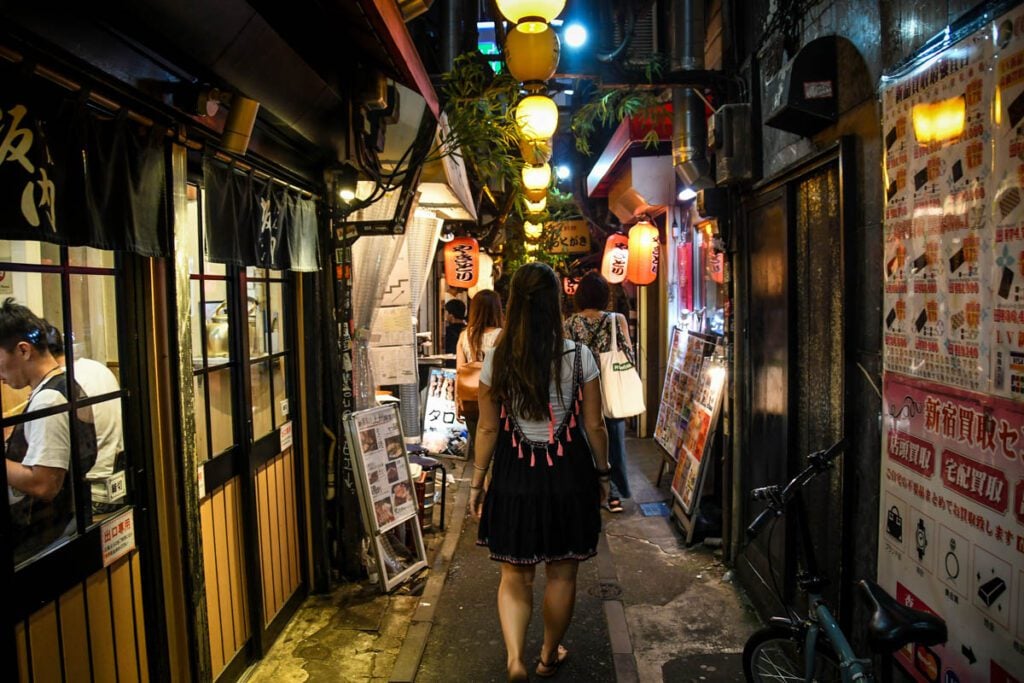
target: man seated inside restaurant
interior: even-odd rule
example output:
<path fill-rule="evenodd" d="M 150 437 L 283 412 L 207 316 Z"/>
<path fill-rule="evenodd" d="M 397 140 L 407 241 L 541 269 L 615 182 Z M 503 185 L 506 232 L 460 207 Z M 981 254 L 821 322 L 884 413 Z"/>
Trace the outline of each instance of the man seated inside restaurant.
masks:
<path fill-rule="evenodd" d="M 66 410 L 16 423 L 5 445 L 5 460 L 12 528 L 15 564 L 19 563 L 45 549 L 56 541 L 75 532 L 75 498 L 88 496 L 88 487 L 75 484 L 75 471 L 80 477 L 94 465 L 96 453 L 95 433 L 90 408 L 81 408 L 71 417 Z M 69 389 L 64 370 L 50 352 L 47 342 L 46 323 L 26 307 L 8 297 L 0 307 L 0 379 L 14 390 L 31 389 L 24 410 L 26 414 L 67 405 Z M 78 401 L 85 397 L 80 388 L 74 385 L 71 390 Z M 71 467 L 73 433 L 76 439 L 75 468 Z"/>
<path fill-rule="evenodd" d="M 95 464 L 85 476 L 91 488 L 92 511 L 94 515 L 106 514 L 117 510 L 123 503 L 126 492 L 124 482 L 114 475 L 124 472 L 124 454 L 121 401 L 117 398 L 92 404 L 91 408 L 95 426 L 97 449 Z M 87 397 L 94 398 L 120 392 L 120 387 L 117 378 L 105 364 L 92 359 L 76 357 L 74 361 L 74 380 Z M 56 328 L 49 324 L 47 338 L 50 352 L 62 368 L 66 368 L 66 363 L 63 334 Z"/>

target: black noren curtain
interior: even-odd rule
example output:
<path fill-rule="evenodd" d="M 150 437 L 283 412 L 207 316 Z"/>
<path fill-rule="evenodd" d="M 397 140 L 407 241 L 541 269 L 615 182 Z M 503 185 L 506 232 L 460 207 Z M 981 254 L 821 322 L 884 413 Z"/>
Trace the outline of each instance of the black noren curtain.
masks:
<path fill-rule="evenodd" d="M 89 107 L 85 92 L 73 96 L 52 83 L 31 75 L 27 69 L 7 65 L 0 67 L 0 81 L 6 84 L 0 91 L 0 239 L 41 240 L 65 245 L 134 252 L 144 256 L 161 257 L 170 254 L 170 232 L 166 177 L 167 161 L 166 129 L 157 126 L 143 127 L 132 123 L 124 113 L 112 116 Z"/>
<path fill-rule="evenodd" d="M 304 198 L 297 191 L 272 181 L 259 179 L 215 158 L 205 157 L 203 167 L 206 196 L 206 242 L 207 258 L 211 261 L 233 265 L 308 271 L 317 269 L 316 223 L 315 202 Z"/>

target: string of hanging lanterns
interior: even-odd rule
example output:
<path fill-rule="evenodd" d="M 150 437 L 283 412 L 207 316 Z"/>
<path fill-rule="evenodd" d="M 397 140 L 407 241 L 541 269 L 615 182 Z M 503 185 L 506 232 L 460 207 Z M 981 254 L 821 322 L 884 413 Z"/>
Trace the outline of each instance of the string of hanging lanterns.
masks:
<path fill-rule="evenodd" d="M 496 4 L 501 14 L 513 27 L 507 34 L 504 49 L 505 61 L 511 75 L 522 84 L 527 94 L 518 103 L 515 112 L 515 120 L 520 136 L 520 150 L 524 161 L 522 184 L 525 206 L 529 214 L 537 214 L 545 209 L 547 194 L 552 178 L 550 162 L 553 148 L 553 138 L 558 122 L 558 109 L 555 101 L 546 94 L 547 82 L 556 72 L 560 54 L 560 41 L 551 23 L 564 9 L 566 0 L 498 0 Z M 524 233 L 528 240 L 538 240 L 543 233 L 544 225 L 537 220 L 527 220 L 524 224 Z"/>

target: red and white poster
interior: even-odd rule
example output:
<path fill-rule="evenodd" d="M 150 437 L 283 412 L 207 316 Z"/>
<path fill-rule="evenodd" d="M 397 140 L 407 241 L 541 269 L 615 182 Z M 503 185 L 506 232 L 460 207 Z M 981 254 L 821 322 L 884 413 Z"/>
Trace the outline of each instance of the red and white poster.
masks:
<path fill-rule="evenodd" d="M 946 620 L 950 638 L 944 647 L 907 648 L 896 657 L 918 681 L 985 680 L 998 668 L 1024 680 L 1024 405 L 1018 402 L 891 374 L 885 377 L 880 545 L 878 574 L 881 585 L 904 604 L 934 612 Z M 951 670 L 957 679 L 944 674 Z"/>
<path fill-rule="evenodd" d="M 896 659 L 918 681 L 1024 681 L 1024 253 L 1024 8 L 1015 8 L 909 72 L 882 82 L 885 201 L 883 429 L 878 581 L 903 604 L 939 614 L 949 626 L 949 642 L 938 647 L 907 646 Z"/>

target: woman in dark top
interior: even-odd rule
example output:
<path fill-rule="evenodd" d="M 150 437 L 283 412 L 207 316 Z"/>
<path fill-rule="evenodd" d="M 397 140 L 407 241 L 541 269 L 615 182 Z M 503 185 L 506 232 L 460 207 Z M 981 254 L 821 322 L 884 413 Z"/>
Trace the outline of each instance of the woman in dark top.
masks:
<path fill-rule="evenodd" d="M 469 505 L 480 520 L 477 543 L 489 547 L 491 558 L 502 563 L 497 606 L 506 647 L 509 680 L 527 680 L 523 651 L 532 609 L 532 585 L 537 563 L 545 563 L 544 638 L 535 673 L 543 678 L 555 675 L 569 654 L 562 644 L 574 608 L 578 562 L 595 555 L 600 526 L 599 505 L 608 495 L 607 442 L 596 363 L 588 348 L 564 338 L 561 322 L 559 278 L 549 266 L 536 262 L 519 267 L 512 279 L 504 331 L 495 349 L 486 353 L 480 376 L 477 442 Z M 493 456 L 492 480 L 485 494 L 482 485 Z"/>
<path fill-rule="evenodd" d="M 574 297 L 574 303 L 578 312 L 570 316 L 565 323 L 566 334 L 572 340 L 586 344 L 597 359 L 611 348 L 611 325 L 617 325 L 617 338 L 619 346 L 635 367 L 636 361 L 624 315 L 607 311 L 610 298 L 610 289 L 606 280 L 596 271 L 590 271 L 582 277 Z M 611 492 L 606 506 L 612 512 L 622 512 L 621 498 L 631 498 L 631 492 L 626 471 L 625 432 L 625 420 L 620 418 L 604 418 L 609 437 L 609 460 L 611 467 Z"/>

